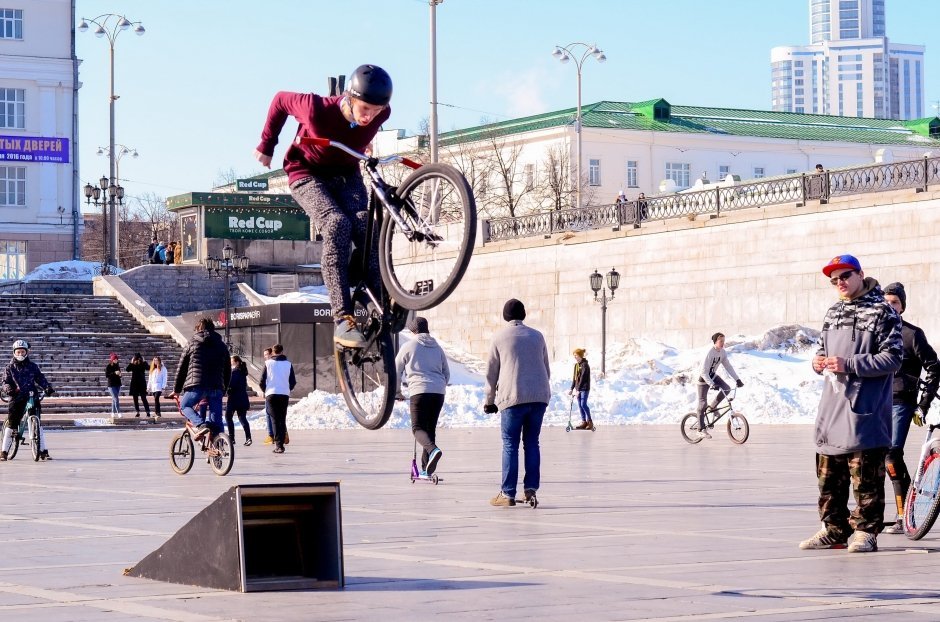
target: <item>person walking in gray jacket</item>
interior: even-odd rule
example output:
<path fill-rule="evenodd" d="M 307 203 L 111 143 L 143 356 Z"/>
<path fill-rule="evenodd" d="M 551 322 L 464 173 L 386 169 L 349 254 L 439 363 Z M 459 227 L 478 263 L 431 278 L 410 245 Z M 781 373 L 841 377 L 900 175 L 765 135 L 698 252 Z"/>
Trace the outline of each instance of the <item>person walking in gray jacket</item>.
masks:
<path fill-rule="evenodd" d="M 484 413 L 493 414 L 501 410 L 501 427 L 503 443 L 501 491 L 489 502 L 495 506 L 514 506 L 518 480 L 518 460 L 520 436 L 523 444 L 525 472 L 523 481 L 525 500 L 533 506 L 537 506 L 536 493 L 540 484 L 540 458 L 539 437 L 544 415 L 551 397 L 549 360 L 544 337 L 540 332 L 523 324 L 526 314 L 523 302 L 511 298 L 504 305 L 503 318 L 509 324 L 494 334 L 487 363 Z"/>
<path fill-rule="evenodd" d="M 812 361 L 813 370 L 825 377 L 815 426 L 816 462 L 819 490 L 819 514 L 824 526 L 819 532 L 799 545 L 801 549 L 848 548 L 849 553 L 877 551 L 877 534 L 882 530 L 885 501 L 885 459 L 891 440 L 893 374 L 900 369 L 902 358 L 901 319 L 886 301 L 877 281 L 864 275 L 858 260 L 849 254 L 834 257 L 822 270 L 837 290 L 840 300 L 827 310 L 821 333 L 821 345 Z M 848 508 L 848 494 L 851 481 L 857 506 L 850 514 Z"/>
<path fill-rule="evenodd" d="M 397 378 L 407 382 L 410 398 L 410 412 L 413 436 L 422 447 L 422 470 L 428 475 L 433 474 L 442 455 L 442 451 L 436 444 L 436 427 L 445 398 L 446 388 L 450 378 L 450 374 L 446 356 L 442 348 L 429 333 L 427 318 L 416 316 L 408 327 L 415 337 L 402 346 L 396 358 Z"/>

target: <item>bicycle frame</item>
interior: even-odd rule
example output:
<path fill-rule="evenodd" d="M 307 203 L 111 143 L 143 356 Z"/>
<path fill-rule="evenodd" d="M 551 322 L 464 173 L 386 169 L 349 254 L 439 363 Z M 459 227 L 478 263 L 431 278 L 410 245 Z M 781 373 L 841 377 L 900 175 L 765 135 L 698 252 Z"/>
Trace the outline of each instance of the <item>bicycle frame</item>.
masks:
<path fill-rule="evenodd" d="M 732 402 L 736 395 L 736 388 L 732 388 L 731 392 L 729 393 L 720 388 L 717 390 L 724 395 L 724 400 L 717 408 L 713 409 L 706 407 L 705 413 L 707 426 L 712 427 L 728 413 L 734 414 Z M 714 418 L 709 418 L 710 414 Z"/>

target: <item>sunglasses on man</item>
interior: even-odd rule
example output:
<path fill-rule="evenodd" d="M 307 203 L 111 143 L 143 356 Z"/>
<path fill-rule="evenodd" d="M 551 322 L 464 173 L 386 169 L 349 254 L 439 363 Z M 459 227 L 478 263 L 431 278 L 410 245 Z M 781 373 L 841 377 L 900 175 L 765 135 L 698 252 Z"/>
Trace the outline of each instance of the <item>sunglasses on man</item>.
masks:
<path fill-rule="evenodd" d="M 847 282 L 852 275 L 857 272 L 854 270 L 850 270 L 840 275 L 830 278 L 830 282 L 832 285 L 836 285 L 841 282 Z"/>

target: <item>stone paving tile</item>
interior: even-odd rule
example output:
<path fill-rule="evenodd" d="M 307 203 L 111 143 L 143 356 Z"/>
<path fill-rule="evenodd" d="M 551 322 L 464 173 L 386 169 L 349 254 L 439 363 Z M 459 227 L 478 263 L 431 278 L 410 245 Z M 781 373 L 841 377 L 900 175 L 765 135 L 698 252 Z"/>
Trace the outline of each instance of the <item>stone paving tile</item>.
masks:
<path fill-rule="evenodd" d="M 294 431 L 286 455 L 274 456 L 268 446 L 236 447 L 236 465 L 228 477 L 217 477 L 199 460 L 184 478 L 171 472 L 167 457 L 172 430 L 73 430 L 48 433 L 53 462 L 33 463 L 26 453 L 0 466 L 0 485 L 5 494 L 0 509 L 0 620 L 170 620 L 188 622 L 231 620 L 411 620 L 430 617 L 452 620 L 721 620 L 739 618 L 773 621 L 878 619 L 920 622 L 940 619 L 940 578 L 936 571 L 940 530 L 915 543 L 901 536 L 880 536 L 878 554 L 851 555 L 843 551 L 798 551 L 796 544 L 818 528 L 810 426 L 754 426 L 748 443 L 739 447 L 720 437 L 693 447 L 681 441 L 676 425 L 603 428 L 592 434 L 568 434 L 558 427 L 543 430 L 543 476 L 539 507 L 492 508 L 487 500 L 498 491 L 500 451 L 498 429 L 440 430 L 442 484 L 409 483 L 412 440 L 405 430 Z M 341 481 L 346 589 L 244 594 L 124 577 L 122 572 L 159 547 L 203 508 L 235 484 Z"/>

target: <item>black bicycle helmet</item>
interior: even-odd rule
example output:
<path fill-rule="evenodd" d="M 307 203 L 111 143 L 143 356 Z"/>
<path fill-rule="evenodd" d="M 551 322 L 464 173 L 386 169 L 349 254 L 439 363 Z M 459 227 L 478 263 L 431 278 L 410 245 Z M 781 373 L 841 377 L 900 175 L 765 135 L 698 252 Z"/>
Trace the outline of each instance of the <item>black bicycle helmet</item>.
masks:
<path fill-rule="evenodd" d="M 353 97 L 374 105 L 384 106 L 388 104 L 391 98 L 393 88 L 391 79 L 388 73 L 380 67 L 373 65 L 361 65 L 351 74 L 348 90 Z"/>

